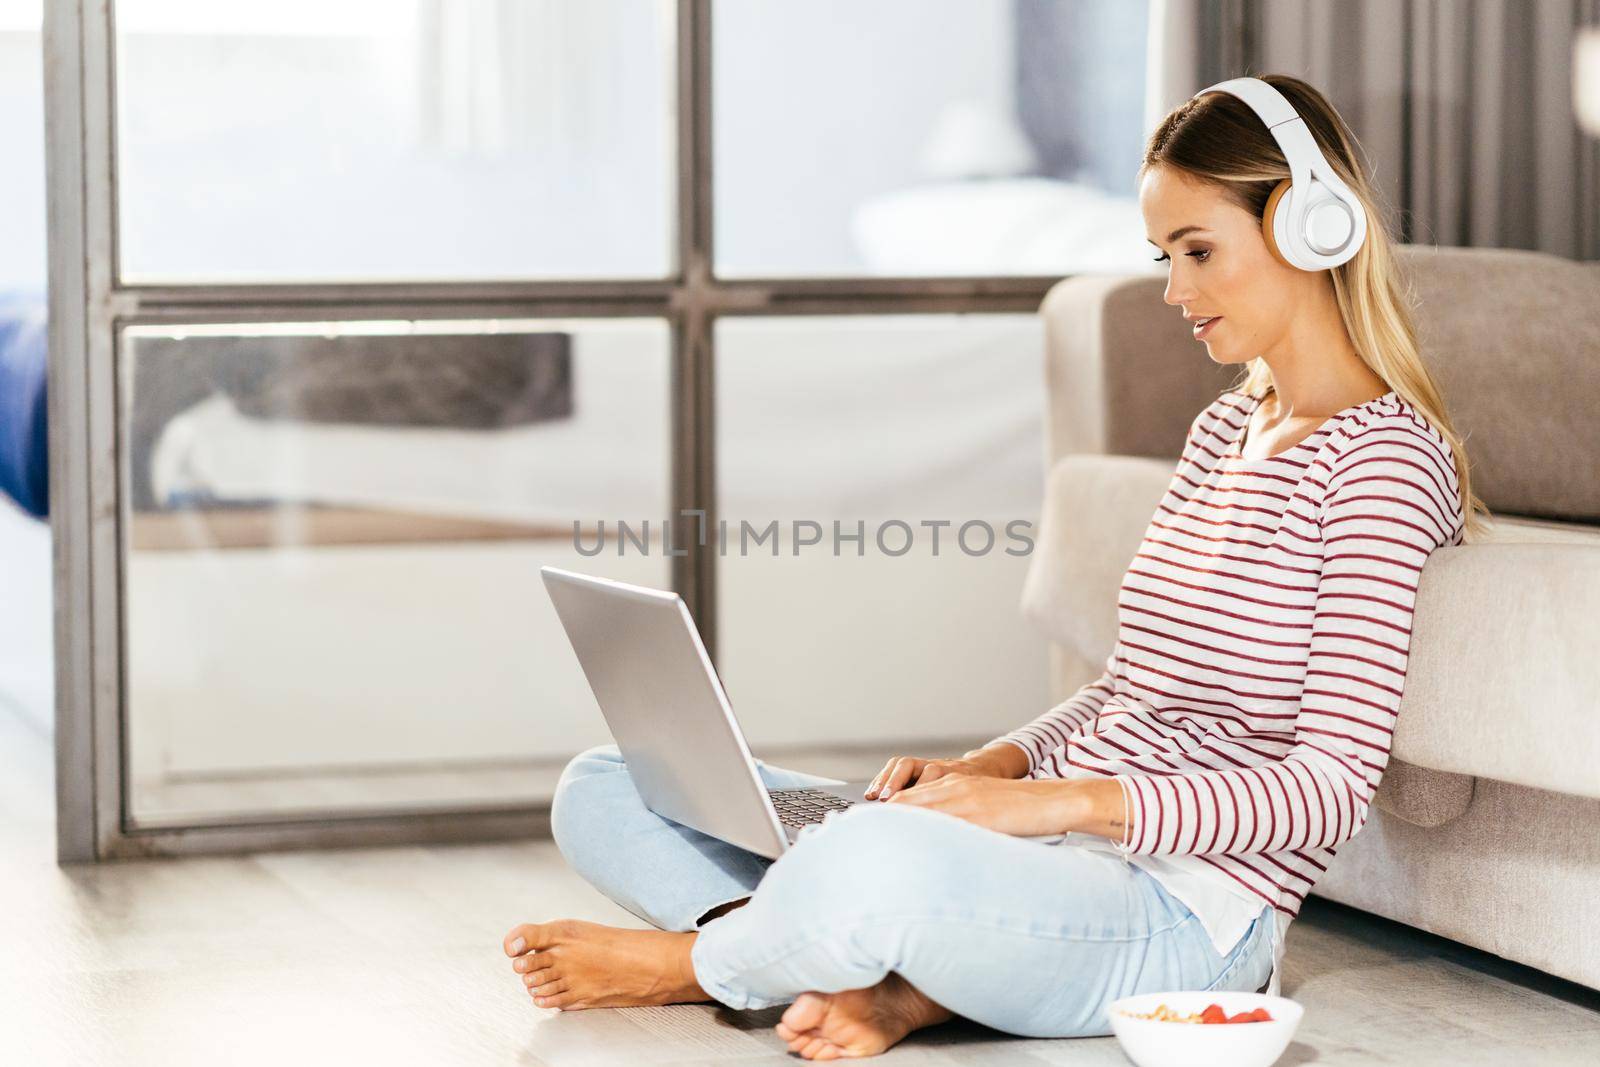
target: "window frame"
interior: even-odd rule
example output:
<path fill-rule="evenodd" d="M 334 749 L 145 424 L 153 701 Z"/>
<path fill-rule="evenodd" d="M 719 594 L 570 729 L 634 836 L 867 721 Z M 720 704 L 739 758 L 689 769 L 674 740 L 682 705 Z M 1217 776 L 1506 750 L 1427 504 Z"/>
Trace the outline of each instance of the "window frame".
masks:
<path fill-rule="evenodd" d="M 700 511 L 715 525 L 714 324 L 720 316 L 1034 312 L 1057 277 L 718 278 L 713 267 L 712 0 L 677 0 L 673 107 L 675 114 L 675 263 L 668 278 L 554 281 L 128 285 L 117 274 L 115 3 L 63 0 L 46 5 L 44 31 L 51 361 L 49 385 L 51 516 L 54 543 L 58 858 L 63 862 L 229 851 L 549 836 L 549 803 L 506 809 L 465 808 L 200 823 L 180 827 L 138 828 L 128 818 L 126 689 L 118 340 L 125 326 L 178 323 L 426 318 L 647 317 L 668 322 L 670 337 L 671 500 L 674 512 Z M 672 583 L 687 604 L 712 655 L 716 657 L 716 546 L 707 543 L 671 560 Z"/>

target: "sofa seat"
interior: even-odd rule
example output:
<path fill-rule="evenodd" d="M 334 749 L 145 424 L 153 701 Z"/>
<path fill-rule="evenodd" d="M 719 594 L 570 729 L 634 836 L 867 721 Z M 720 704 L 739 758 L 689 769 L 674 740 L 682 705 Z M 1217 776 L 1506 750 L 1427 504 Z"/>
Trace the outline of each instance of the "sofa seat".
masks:
<path fill-rule="evenodd" d="M 1438 825 L 1463 812 L 1470 802 L 1474 777 L 1590 798 L 1600 798 L 1600 654 L 1589 627 L 1573 625 L 1573 620 L 1592 620 L 1600 600 L 1600 526 L 1498 516 L 1482 541 L 1436 550 L 1422 574 L 1405 689 L 1392 754 L 1396 762 L 1378 797 L 1379 806 L 1419 826 Z M 1081 668 L 1096 667 L 1076 684 L 1092 679 L 1115 645 L 1119 584 L 1171 479 L 1175 462 L 1128 456 L 1082 454 L 1063 457 L 1050 472 L 1043 517 L 1023 596 L 1023 610 L 1051 641 L 1076 653 Z"/>

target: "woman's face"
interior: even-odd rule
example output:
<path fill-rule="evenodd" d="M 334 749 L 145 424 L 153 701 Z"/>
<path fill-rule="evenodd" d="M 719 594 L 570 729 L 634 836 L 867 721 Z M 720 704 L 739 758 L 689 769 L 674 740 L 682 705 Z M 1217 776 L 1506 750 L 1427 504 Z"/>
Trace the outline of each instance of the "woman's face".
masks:
<path fill-rule="evenodd" d="M 1216 363 L 1240 364 L 1274 350 L 1286 335 L 1296 307 L 1304 295 L 1305 274 L 1279 262 L 1268 249 L 1258 219 L 1223 195 L 1220 189 L 1169 167 L 1155 166 L 1147 170 L 1141 181 L 1139 199 L 1148 237 L 1168 269 L 1168 282 L 1164 295 L 1165 302 L 1180 308 Z M 1202 320 L 1216 316 L 1217 321 L 1202 327 Z"/>

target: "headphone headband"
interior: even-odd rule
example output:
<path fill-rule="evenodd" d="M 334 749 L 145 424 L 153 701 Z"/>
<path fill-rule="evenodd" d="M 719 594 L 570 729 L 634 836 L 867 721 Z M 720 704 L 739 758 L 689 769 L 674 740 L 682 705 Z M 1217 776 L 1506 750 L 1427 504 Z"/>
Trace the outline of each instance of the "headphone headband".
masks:
<path fill-rule="evenodd" d="M 1213 92 L 1223 92 L 1243 100 L 1265 124 L 1283 152 L 1292 176 L 1275 191 L 1263 223 L 1268 242 L 1280 259 L 1294 267 L 1310 271 L 1328 269 L 1350 261 L 1364 242 L 1367 226 L 1366 214 L 1359 200 L 1329 164 L 1305 122 L 1286 97 L 1271 84 L 1257 77 L 1242 77 L 1221 82 L 1196 92 L 1195 98 Z"/>

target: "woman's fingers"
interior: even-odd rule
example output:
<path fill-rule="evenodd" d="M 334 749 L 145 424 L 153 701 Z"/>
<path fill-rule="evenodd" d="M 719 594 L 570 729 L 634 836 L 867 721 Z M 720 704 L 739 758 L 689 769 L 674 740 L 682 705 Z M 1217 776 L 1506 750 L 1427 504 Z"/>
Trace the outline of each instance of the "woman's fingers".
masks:
<path fill-rule="evenodd" d="M 874 783 L 873 788 L 866 792 L 865 797 L 882 796 L 886 797 L 902 788 L 916 775 L 920 761 L 914 757 L 900 757 L 892 760 Z"/>
<path fill-rule="evenodd" d="M 885 798 L 913 784 L 925 784 L 953 774 L 978 774 L 981 770 L 961 760 L 930 760 L 913 757 L 896 757 L 889 760 L 864 793 L 866 799 Z"/>
<path fill-rule="evenodd" d="M 886 797 L 904 787 L 913 775 L 916 761 L 913 757 L 901 757 L 896 760 L 889 776 L 885 782 L 880 794 Z"/>
<path fill-rule="evenodd" d="M 930 761 L 921 758 L 905 757 L 904 761 L 903 775 L 897 768 L 897 775 L 901 778 L 897 784 L 891 779 L 891 793 L 919 783 Z"/>
<path fill-rule="evenodd" d="M 886 781 L 894 766 L 897 758 L 891 758 L 880 771 L 864 794 L 868 798 L 874 797 L 879 792 Z"/>

